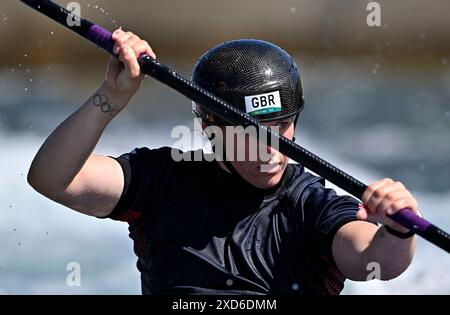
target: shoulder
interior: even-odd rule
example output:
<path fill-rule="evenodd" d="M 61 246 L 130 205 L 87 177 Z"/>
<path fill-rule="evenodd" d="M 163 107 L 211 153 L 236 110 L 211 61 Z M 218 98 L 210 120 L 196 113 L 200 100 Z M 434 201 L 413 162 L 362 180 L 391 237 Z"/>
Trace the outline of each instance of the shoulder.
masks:
<path fill-rule="evenodd" d="M 145 147 L 136 148 L 132 151 L 119 157 L 120 164 L 128 164 L 130 168 L 140 174 L 140 177 L 167 178 L 175 180 L 182 178 L 186 181 L 190 178 L 199 178 L 205 175 L 211 167 L 208 167 L 209 164 L 202 150 L 181 151 L 179 149 L 166 146 L 152 149 Z"/>
<path fill-rule="evenodd" d="M 152 158 L 158 156 L 162 157 L 167 156 L 165 157 L 170 156 L 170 155 L 172 148 L 168 147 L 163 147 L 151 149 L 147 147 L 137 147 L 132 150 L 132 151 L 125 153 L 120 156 L 122 158 L 128 159 L 128 160 L 136 158 Z"/>
<path fill-rule="evenodd" d="M 305 170 L 305 168 L 300 164 L 290 164 L 289 166 L 291 169 L 292 174 L 289 179 L 287 185 L 287 193 L 300 193 L 305 191 L 305 189 L 319 189 L 325 187 L 325 180 L 323 177 L 317 176 Z"/>
<path fill-rule="evenodd" d="M 199 161 L 204 160 L 204 155 L 201 149 L 193 151 L 183 151 L 179 149 L 166 146 L 157 148 L 140 147 L 136 147 L 130 152 L 122 154 L 118 159 L 125 159 L 130 161 L 135 160 L 151 162 L 161 162 L 165 164 L 180 162 L 180 163 L 184 162 Z"/>
<path fill-rule="evenodd" d="M 334 189 L 326 187 L 324 178 L 313 174 L 305 170 L 303 166 L 296 164 L 292 164 L 293 170 L 293 174 L 286 188 L 286 193 L 296 209 L 298 205 L 299 207 L 314 210 L 325 208 L 342 207 L 348 207 L 357 209 L 359 201 L 348 195 L 338 195 Z"/>

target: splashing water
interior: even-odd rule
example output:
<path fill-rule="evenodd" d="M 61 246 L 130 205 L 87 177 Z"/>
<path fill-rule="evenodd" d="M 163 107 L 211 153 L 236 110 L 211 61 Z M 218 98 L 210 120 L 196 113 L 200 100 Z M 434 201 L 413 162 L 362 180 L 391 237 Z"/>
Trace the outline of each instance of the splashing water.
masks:
<path fill-rule="evenodd" d="M 111 17 L 108 11 L 102 7 L 98 6 L 100 5 L 95 5 L 87 4 L 87 7 L 90 8 L 92 7 L 93 8 L 100 12 L 101 14 L 105 15 L 114 26 L 115 29 L 119 28 L 119 27 L 116 21 L 117 20 L 112 17 Z"/>

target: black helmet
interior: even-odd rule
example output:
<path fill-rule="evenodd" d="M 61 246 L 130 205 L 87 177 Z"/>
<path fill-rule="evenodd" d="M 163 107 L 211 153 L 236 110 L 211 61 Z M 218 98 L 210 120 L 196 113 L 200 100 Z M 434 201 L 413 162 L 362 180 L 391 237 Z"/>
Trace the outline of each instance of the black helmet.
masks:
<path fill-rule="evenodd" d="M 279 47 L 266 41 L 250 39 L 242 39 L 225 42 L 211 49 L 198 60 L 193 70 L 192 80 L 197 84 L 254 117 L 262 122 L 282 119 L 293 116 L 297 118 L 304 105 L 304 101 L 299 70 L 295 62 L 289 54 Z M 212 115 L 200 104 L 193 103 L 193 113 L 210 123 L 222 125 L 225 123 Z"/>

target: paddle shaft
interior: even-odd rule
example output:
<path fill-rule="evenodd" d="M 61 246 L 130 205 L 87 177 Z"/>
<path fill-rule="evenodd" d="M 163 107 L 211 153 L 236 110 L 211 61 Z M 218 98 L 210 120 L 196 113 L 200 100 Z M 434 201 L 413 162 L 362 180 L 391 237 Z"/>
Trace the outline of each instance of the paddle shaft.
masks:
<path fill-rule="evenodd" d="M 141 72 L 149 75 L 161 82 L 169 86 L 190 99 L 200 104 L 226 121 L 234 125 L 253 126 L 267 132 L 267 137 L 279 142 L 279 151 L 294 160 L 338 186 L 354 196 L 360 199 L 367 188 L 363 183 L 290 140 L 275 133 L 252 117 L 187 79 L 184 78 L 168 67 L 160 63 L 147 55 L 141 55 L 138 60 L 141 68 Z M 49 0 L 20 0 L 26 4 L 76 33 L 112 54 L 114 43 L 110 32 L 95 24 L 85 19 L 72 15 L 72 13 Z M 444 231 L 414 213 L 409 209 L 403 209 L 388 217 L 416 233 L 432 243 L 450 253 L 450 235 Z M 73 23 L 68 23 L 68 18 L 72 19 Z"/>

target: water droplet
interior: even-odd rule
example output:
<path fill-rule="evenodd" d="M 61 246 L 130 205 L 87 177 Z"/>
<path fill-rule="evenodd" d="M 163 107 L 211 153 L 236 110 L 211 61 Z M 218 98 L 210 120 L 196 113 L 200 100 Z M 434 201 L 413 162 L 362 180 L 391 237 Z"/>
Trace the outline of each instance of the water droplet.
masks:
<path fill-rule="evenodd" d="M 232 286 L 234 282 L 233 281 L 232 279 L 227 279 L 226 282 L 227 287 L 228 286 Z"/>
<path fill-rule="evenodd" d="M 27 58 L 28 57 L 27 54 L 24 54 L 24 57 Z"/>
<path fill-rule="evenodd" d="M 32 82 L 33 82 L 33 79 L 31 77 L 29 81 Z"/>
<path fill-rule="evenodd" d="M 377 63 L 376 62 L 374 66 L 376 67 L 374 68 L 379 68 L 379 64 Z"/>
<path fill-rule="evenodd" d="M 24 88 L 24 91 L 28 91 L 28 88 Z"/>
<path fill-rule="evenodd" d="M 377 74 L 378 72 L 378 70 L 377 69 L 373 69 L 372 72 L 373 74 Z"/>
<path fill-rule="evenodd" d="M 50 33 L 51 36 L 55 34 L 54 33 L 52 30 Z"/>
<path fill-rule="evenodd" d="M 441 62 L 443 65 L 447 65 L 448 64 L 448 60 L 446 58 L 442 58 L 441 61 Z"/>
<path fill-rule="evenodd" d="M 294 6 L 293 6 L 290 8 L 290 12 L 293 13 L 297 12 L 296 11 L 296 7 Z"/>
<path fill-rule="evenodd" d="M 292 286 L 292 290 L 296 291 L 299 290 L 299 285 L 296 283 L 295 282 Z"/>

